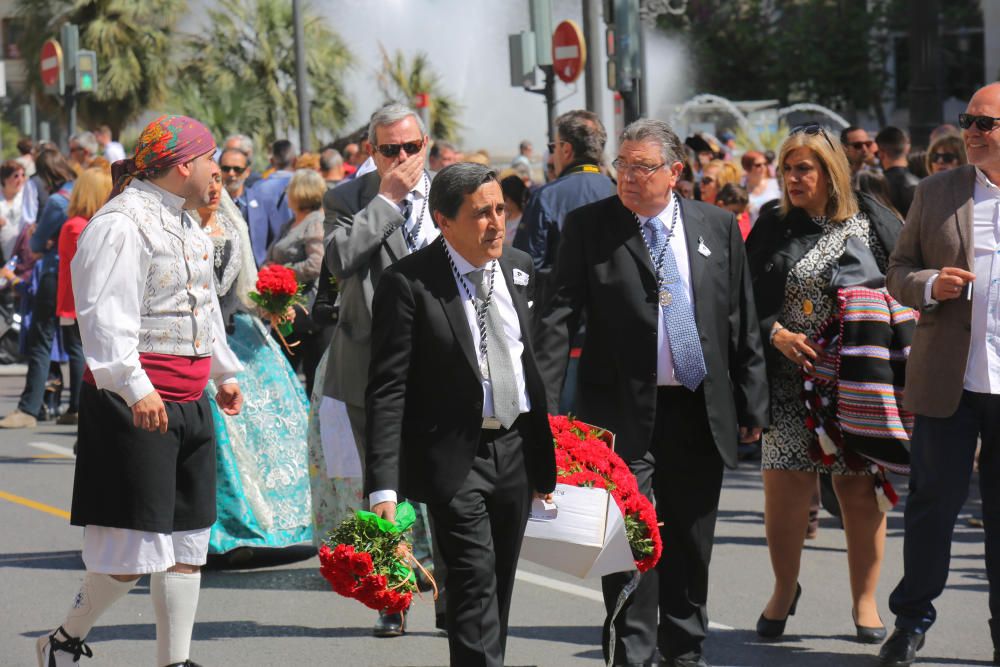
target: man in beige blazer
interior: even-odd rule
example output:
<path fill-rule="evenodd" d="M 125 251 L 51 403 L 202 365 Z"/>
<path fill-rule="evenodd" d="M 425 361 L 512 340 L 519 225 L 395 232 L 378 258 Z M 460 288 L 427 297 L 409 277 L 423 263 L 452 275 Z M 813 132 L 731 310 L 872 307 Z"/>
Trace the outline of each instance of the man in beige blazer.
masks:
<path fill-rule="evenodd" d="M 992 664 L 1000 665 L 1000 579 L 1000 513 L 1000 185 L 1000 82 L 978 90 L 959 119 L 970 164 L 928 178 L 920 184 L 890 262 L 887 278 L 889 292 L 903 304 L 922 311 L 907 366 L 905 407 L 917 414 L 911 446 L 912 475 L 905 512 L 904 575 L 890 597 L 890 608 L 896 615 L 896 630 L 880 650 L 881 666 L 902 667 L 911 665 L 937 615 L 932 601 L 942 593 L 948 576 L 953 526 L 967 496 L 977 444 L 981 438 L 980 483 L 986 531 L 986 568 L 990 584 L 990 629 L 995 650 Z"/>

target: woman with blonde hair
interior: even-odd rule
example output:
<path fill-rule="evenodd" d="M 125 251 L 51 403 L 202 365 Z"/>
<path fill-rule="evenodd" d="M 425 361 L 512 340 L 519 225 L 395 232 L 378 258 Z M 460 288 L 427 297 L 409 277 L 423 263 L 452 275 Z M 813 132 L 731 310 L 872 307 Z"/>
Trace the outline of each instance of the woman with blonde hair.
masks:
<path fill-rule="evenodd" d="M 78 424 L 79 398 L 85 363 L 75 307 L 70 266 L 77 249 L 77 241 L 86 224 L 108 199 L 113 185 L 110 170 L 98 167 L 92 167 L 82 171 L 70 196 L 67 212 L 68 218 L 61 228 L 58 240 L 59 265 L 57 283 L 56 315 L 59 319 L 62 346 L 69 358 L 70 395 L 68 408 L 56 421 L 60 424 Z"/>
<path fill-rule="evenodd" d="M 700 195 L 701 201 L 714 205 L 719 191 L 727 184 L 740 184 L 743 174 L 737 165 L 731 162 L 716 159 L 711 161 L 704 167 L 700 185 Z"/>
<path fill-rule="evenodd" d="M 884 550 L 886 521 L 876 499 L 875 480 L 870 468 L 838 448 L 835 454 L 827 454 L 802 396 L 808 388 L 803 375 L 812 373 L 821 348 L 820 333 L 837 314 L 836 290 L 831 290 L 833 273 L 848 246 L 867 248 L 883 275 L 901 226 L 899 219 L 868 195 L 852 192 L 848 161 L 838 142 L 817 124 L 794 129 L 781 147 L 778 162 L 784 188 L 781 200 L 764 206 L 746 245 L 763 340 L 771 342 L 765 349 L 771 394 L 771 427 L 762 440 L 762 467 L 765 495 L 765 528 L 775 581 L 774 590 L 758 621 L 757 632 L 762 637 L 775 638 L 783 635 L 787 618 L 795 613 L 802 587 L 798 584 L 802 549 L 818 473 L 830 473 L 842 510 L 846 538 L 853 620 L 859 642 L 878 643 L 886 634 L 874 599 Z M 818 405 L 836 405 L 836 388 L 815 384 Z"/>
<path fill-rule="evenodd" d="M 928 175 L 939 173 L 967 164 L 967 160 L 964 142 L 960 136 L 945 134 L 932 142 L 926 154 L 926 167 Z"/>

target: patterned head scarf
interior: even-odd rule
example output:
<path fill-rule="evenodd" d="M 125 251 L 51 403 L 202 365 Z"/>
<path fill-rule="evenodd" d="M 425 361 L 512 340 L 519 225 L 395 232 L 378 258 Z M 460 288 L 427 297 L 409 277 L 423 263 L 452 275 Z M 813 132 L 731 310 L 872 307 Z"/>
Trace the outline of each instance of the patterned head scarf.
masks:
<path fill-rule="evenodd" d="M 189 117 L 176 115 L 164 115 L 150 123 L 140 135 L 133 158 L 116 161 L 112 166 L 112 173 L 115 186 L 112 197 L 120 193 L 134 177 L 142 178 L 151 173 L 188 162 L 216 149 L 216 144 L 210 132 L 203 124 Z"/>

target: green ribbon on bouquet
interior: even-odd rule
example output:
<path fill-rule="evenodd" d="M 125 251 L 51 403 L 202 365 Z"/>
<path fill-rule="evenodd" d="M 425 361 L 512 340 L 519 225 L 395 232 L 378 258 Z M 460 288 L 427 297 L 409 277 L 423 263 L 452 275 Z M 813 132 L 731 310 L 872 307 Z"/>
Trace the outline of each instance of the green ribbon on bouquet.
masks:
<path fill-rule="evenodd" d="M 371 512 L 365 511 L 357 511 L 357 517 L 358 521 L 369 526 L 377 529 L 381 532 L 393 534 L 401 534 L 410 528 L 414 523 L 416 519 L 416 514 L 412 505 L 405 501 L 397 505 L 396 510 L 395 521 L 391 522 Z"/>

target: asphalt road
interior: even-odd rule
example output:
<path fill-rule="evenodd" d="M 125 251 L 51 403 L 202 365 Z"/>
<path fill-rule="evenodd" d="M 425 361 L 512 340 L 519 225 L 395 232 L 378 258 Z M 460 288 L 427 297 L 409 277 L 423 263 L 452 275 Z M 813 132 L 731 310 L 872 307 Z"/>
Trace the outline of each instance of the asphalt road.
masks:
<path fill-rule="evenodd" d="M 415 602 L 407 637 L 381 640 L 369 636 L 374 614 L 357 603 L 335 596 L 318 573 L 316 560 L 306 548 L 242 570 L 205 571 L 191 659 L 206 666 L 237 665 L 242 667 L 317 665 L 427 666 L 447 664 L 447 642 L 435 630 L 430 599 Z M 713 665 L 874 667 L 877 648 L 854 642 L 843 535 L 834 518 L 824 515 L 818 538 L 806 544 L 801 581 L 804 594 L 782 642 L 761 642 L 753 626 L 769 594 L 772 581 L 763 528 L 763 498 L 759 473 L 753 464 L 728 473 L 722 499 L 713 564 L 709 609 L 716 628 L 706 647 L 707 656 Z M 3 598 L 0 608 L 0 666 L 34 667 L 34 639 L 60 623 L 84 572 L 79 553 L 81 530 L 68 525 L 73 473 L 74 428 L 43 424 L 29 431 L 0 431 L 0 568 Z M 511 665 L 569 666 L 602 664 L 598 641 L 603 614 L 598 581 L 576 579 L 524 562 L 515 591 L 507 663 Z M 956 530 L 950 584 L 938 604 L 939 619 L 920 654 L 922 665 L 989 665 L 992 653 L 986 622 L 988 615 L 982 532 L 964 522 L 979 504 L 975 490 Z M 130 594 L 107 613 L 88 639 L 96 657 L 80 665 L 154 665 L 155 631 L 146 578 Z M 902 505 L 890 515 L 888 543 L 879 594 L 883 619 L 891 623 L 886 601 L 902 570 Z M 0 368 L 0 415 L 12 410 L 24 381 L 15 368 Z"/>

